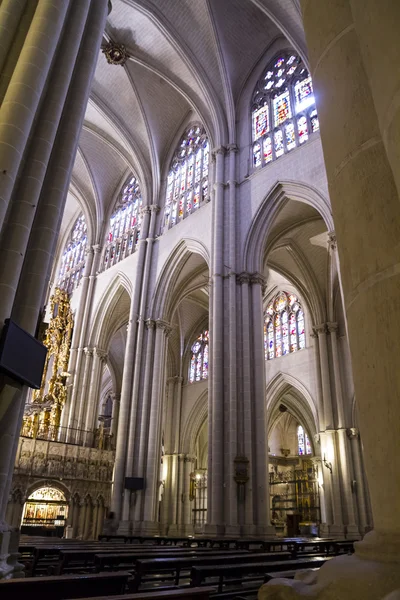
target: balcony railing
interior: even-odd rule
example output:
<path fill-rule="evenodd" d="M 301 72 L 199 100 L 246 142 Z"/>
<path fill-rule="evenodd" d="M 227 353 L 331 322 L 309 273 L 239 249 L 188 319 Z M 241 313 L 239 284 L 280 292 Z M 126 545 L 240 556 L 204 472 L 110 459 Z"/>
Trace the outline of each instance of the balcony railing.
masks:
<path fill-rule="evenodd" d="M 98 449 L 111 450 L 115 450 L 115 441 L 107 428 L 102 429 L 100 428 L 94 431 L 57 426 L 49 426 L 41 425 L 36 432 L 33 430 L 27 431 L 23 428 L 20 435 L 27 438 L 64 443 Z"/>

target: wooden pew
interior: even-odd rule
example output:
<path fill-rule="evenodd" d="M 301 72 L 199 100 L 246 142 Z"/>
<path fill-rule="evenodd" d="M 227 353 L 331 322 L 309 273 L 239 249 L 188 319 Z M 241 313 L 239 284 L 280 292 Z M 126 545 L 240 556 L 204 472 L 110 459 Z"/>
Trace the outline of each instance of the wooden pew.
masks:
<path fill-rule="evenodd" d="M 211 593 L 215 591 L 215 588 L 202 586 L 201 588 L 173 589 L 165 591 L 158 591 L 141 593 L 129 594 L 114 596 L 106 596 L 91 598 L 91 600 L 159 600 L 184 600 L 188 599 L 201 600 L 209 600 Z"/>
<path fill-rule="evenodd" d="M 94 563 L 96 572 L 108 570 L 117 570 L 135 567 L 138 560 L 143 560 L 155 558 L 172 558 L 177 559 L 191 556 L 206 559 L 222 555 L 226 557 L 226 551 L 222 551 L 202 548 L 186 549 L 171 549 L 167 548 L 161 549 L 157 548 L 157 551 L 151 552 L 143 548 L 141 552 L 127 553 L 100 553 L 95 555 Z M 241 551 L 240 554 L 243 558 L 248 554 L 247 551 Z"/>
<path fill-rule="evenodd" d="M 258 576 L 257 579 L 263 579 L 266 572 L 273 573 L 277 573 L 283 571 L 303 569 L 320 567 L 330 558 L 325 556 L 323 557 L 315 557 L 277 561 L 233 564 L 201 566 L 194 565 L 191 570 L 191 586 L 196 587 L 200 587 L 205 580 L 210 577 L 214 578 L 218 577 L 218 594 L 223 592 L 224 578 L 229 578 L 229 585 L 238 584 L 243 584 L 243 576 Z"/>
<path fill-rule="evenodd" d="M 111 595 L 124 594 L 130 574 L 124 571 L 120 572 L 80 575 L 68 575 L 26 578 L 6 580 L 0 580 L 0 596 L 1 600 L 10 600 L 34 598 L 40 598 L 40 600 L 60 600 L 92 597 L 101 594 Z"/>
<path fill-rule="evenodd" d="M 136 560 L 134 580 L 131 584 L 131 590 L 137 592 L 142 584 L 145 577 L 149 575 L 158 575 L 175 573 L 174 580 L 175 585 L 179 585 L 181 571 L 188 570 L 194 565 L 210 565 L 214 566 L 219 565 L 225 566 L 228 561 L 230 565 L 241 564 L 245 563 L 248 564 L 262 561 L 266 569 L 266 564 L 270 561 L 276 561 L 277 555 L 272 553 L 260 554 L 237 554 L 233 551 L 231 554 L 224 552 L 219 554 L 203 556 L 196 555 L 186 556 L 179 556 L 168 558 L 157 558 Z M 279 554 L 280 560 L 289 560 L 291 554 L 287 552 Z"/>

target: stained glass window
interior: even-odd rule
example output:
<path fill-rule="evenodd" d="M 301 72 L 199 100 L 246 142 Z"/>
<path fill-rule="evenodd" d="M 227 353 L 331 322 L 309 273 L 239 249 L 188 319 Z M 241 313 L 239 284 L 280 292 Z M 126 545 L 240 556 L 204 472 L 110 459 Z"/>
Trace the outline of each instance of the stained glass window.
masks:
<path fill-rule="evenodd" d="M 139 184 L 136 178 L 131 176 L 123 187 L 119 195 L 109 222 L 109 227 L 107 237 L 107 242 L 104 255 L 103 268 L 106 269 L 122 260 L 131 254 L 136 250 L 140 235 L 142 198 Z M 169 188 L 169 194 L 173 190 Z"/>
<path fill-rule="evenodd" d="M 188 128 L 181 139 L 172 161 L 167 181 L 167 189 L 164 214 L 164 227 L 168 229 L 191 214 L 201 206 L 204 202 L 208 201 L 209 142 L 204 127 L 200 125 L 194 125 Z"/>
<path fill-rule="evenodd" d="M 252 152 L 253 168 L 261 167 L 307 141 L 312 133 L 318 131 L 319 123 L 315 103 L 312 80 L 300 57 L 293 53 L 284 52 L 277 56 L 271 62 L 258 82 L 253 95 L 252 106 L 252 133 L 253 141 Z"/>
<path fill-rule="evenodd" d="M 208 379 L 209 351 L 209 331 L 205 330 L 194 342 L 191 348 L 191 353 L 189 369 L 189 382 L 191 383 Z"/>
<path fill-rule="evenodd" d="M 85 218 L 82 213 L 76 221 L 72 229 L 70 237 L 66 244 L 61 261 L 57 285 L 59 287 L 70 294 L 78 287 L 84 271 L 85 263 L 85 254 L 87 242 L 87 228 Z"/>
<path fill-rule="evenodd" d="M 265 312 L 264 321 L 264 339 L 265 359 L 270 360 L 305 348 L 305 335 L 304 314 L 299 301 L 296 295 L 281 291 L 275 297 L 268 305 Z"/>
<path fill-rule="evenodd" d="M 312 449 L 310 441 L 308 436 L 305 432 L 303 427 L 300 424 L 297 429 L 298 449 L 298 453 L 299 455 L 303 455 L 307 454 L 308 455 L 312 454 Z"/>

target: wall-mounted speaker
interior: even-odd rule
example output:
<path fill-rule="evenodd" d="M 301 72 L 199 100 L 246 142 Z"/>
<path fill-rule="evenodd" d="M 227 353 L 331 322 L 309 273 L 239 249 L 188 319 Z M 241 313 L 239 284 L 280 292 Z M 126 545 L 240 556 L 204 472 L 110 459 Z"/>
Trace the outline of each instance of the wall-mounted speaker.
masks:
<path fill-rule="evenodd" d="M 136 491 L 143 490 L 144 488 L 144 478 L 140 477 L 126 477 L 125 480 L 125 489 L 131 490 L 132 491 Z"/>

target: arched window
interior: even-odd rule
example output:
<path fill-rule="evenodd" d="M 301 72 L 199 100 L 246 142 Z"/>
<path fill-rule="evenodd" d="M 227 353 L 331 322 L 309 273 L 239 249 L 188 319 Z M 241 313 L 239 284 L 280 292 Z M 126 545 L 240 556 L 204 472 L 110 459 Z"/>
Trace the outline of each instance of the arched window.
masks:
<path fill-rule="evenodd" d="M 264 327 L 264 339 L 265 357 L 267 361 L 305 348 L 304 314 L 298 299 L 294 294 L 290 294 L 282 291 L 278 293 L 274 300 L 268 304 L 265 314 Z"/>
<path fill-rule="evenodd" d="M 85 265 L 85 253 L 87 241 L 87 228 L 84 215 L 82 213 L 75 223 L 65 247 L 62 258 L 58 279 L 57 286 L 70 294 L 77 288 L 82 277 Z"/>
<path fill-rule="evenodd" d="M 135 177 L 131 177 L 124 186 L 115 205 L 109 224 L 109 228 L 107 238 L 107 243 L 104 256 L 104 269 L 110 267 L 131 254 L 135 251 L 139 239 L 141 223 L 141 215 L 140 211 L 142 204 L 142 199 L 139 185 Z"/>
<path fill-rule="evenodd" d="M 310 441 L 308 436 L 305 432 L 303 427 L 300 424 L 297 429 L 298 450 L 298 454 L 301 455 L 308 455 L 312 454 L 312 449 Z"/>
<path fill-rule="evenodd" d="M 253 144 L 252 148 L 253 168 L 257 168 L 265 165 L 307 141 L 310 135 L 319 129 L 319 122 L 317 114 L 311 78 L 301 58 L 292 52 L 282 52 L 270 63 L 257 84 L 252 98 L 252 134 Z"/>
<path fill-rule="evenodd" d="M 105 430 L 106 429 L 107 430 L 111 428 L 112 415 L 113 407 L 113 401 L 111 395 L 108 395 L 106 400 L 103 404 L 102 410 L 102 414 L 100 415 L 99 416 L 99 420 L 100 424 L 102 422 Z"/>
<path fill-rule="evenodd" d="M 200 125 L 193 125 L 187 129 L 181 140 L 173 158 L 168 176 L 164 218 L 164 228 L 168 229 L 198 209 L 209 197 L 208 175 L 209 163 L 209 144 L 205 129 Z"/>
<path fill-rule="evenodd" d="M 190 383 L 197 381 L 205 380 L 208 378 L 209 344 L 209 331 L 205 330 L 196 340 L 191 347 L 191 355 L 189 373 L 189 379 Z"/>

